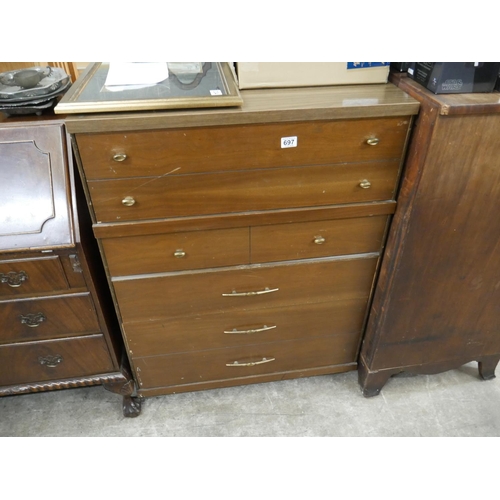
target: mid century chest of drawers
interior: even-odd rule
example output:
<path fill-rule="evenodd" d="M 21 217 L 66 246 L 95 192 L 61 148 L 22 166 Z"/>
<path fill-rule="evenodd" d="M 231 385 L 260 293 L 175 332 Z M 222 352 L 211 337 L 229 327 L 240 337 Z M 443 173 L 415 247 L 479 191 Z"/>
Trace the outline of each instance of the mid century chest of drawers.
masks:
<path fill-rule="evenodd" d="M 122 363 L 122 342 L 104 273 L 99 267 L 100 259 L 92 233 L 86 205 L 78 205 L 72 169 L 71 151 L 63 122 L 55 120 L 19 122 L 13 119 L 0 120 L 0 396 L 99 384 L 124 396 L 124 415 L 137 416 L 132 397 L 133 383 Z"/>
<path fill-rule="evenodd" d="M 84 115 L 68 117 L 66 123 L 71 134 L 93 219 L 93 227 L 106 268 L 140 397 L 355 370 L 365 318 L 388 225 L 396 204 L 396 196 L 407 138 L 418 103 L 391 84 L 346 87 L 244 91 L 242 108 Z"/>

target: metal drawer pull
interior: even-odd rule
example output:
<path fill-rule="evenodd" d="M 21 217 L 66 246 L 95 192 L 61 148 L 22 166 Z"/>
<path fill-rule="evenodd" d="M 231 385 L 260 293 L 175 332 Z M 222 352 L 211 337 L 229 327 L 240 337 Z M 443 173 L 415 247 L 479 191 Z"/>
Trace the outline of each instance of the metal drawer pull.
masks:
<path fill-rule="evenodd" d="M 0 272 L 0 283 L 7 283 L 7 285 L 14 288 L 19 287 L 28 279 L 28 275 L 23 271 L 17 272 L 12 271 L 6 274 Z"/>
<path fill-rule="evenodd" d="M 251 334 L 258 333 L 270 330 L 276 328 L 276 325 L 269 326 L 265 325 L 260 328 L 251 329 L 245 330 L 239 330 L 235 328 L 232 330 L 225 330 L 224 333 L 227 334 Z"/>
<path fill-rule="evenodd" d="M 379 144 L 379 142 L 380 142 L 378 138 L 374 137 L 375 138 L 371 138 L 367 139 L 366 143 L 371 146 L 375 146 Z"/>
<path fill-rule="evenodd" d="M 52 368 L 57 367 L 63 361 L 63 357 L 61 355 L 57 354 L 58 355 L 49 355 L 44 357 L 40 357 L 38 358 L 39 364 Z"/>
<path fill-rule="evenodd" d="M 133 206 L 135 203 L 135 199 L 129 195 L 122 200 L 122 204 L 126 206 Z"/>
<path fill-rule="evenodd" d="M 177 258 L 182 258 L 186 256 L 186 252 L 181 249 L 177 249 L 174 253 L 174 256 Z"/>
<path fill-rule="evenodd" d="M 359 184 L 360 187 L 364 189 L 367 189 L 371 187 L 371 183 L 368 180 L 364 179 Z"/>
<path fill-rule="evenodd" d="M 325 238 L 321 236 L 315 236 L 314 239 L 314 243 L 320 245 L 326 242 Z"/>
<path fill-rule="evenodd" d="M 39 312 L 41 313 L 36 313 L 34 314 L 32 313 L 24 315 L 20 315 L 21 323 L 33 328 L 40 326 L 42 322 L 46 321 L 46 317 L 43 313 Z"/>
<path fill-rule="evenodd" d="M 113 156 L 113 160 L 117 162 L 122 162 L 127 159 L 127 155 L 123 153 L 118 153 Z"/>
<path fill-rule="evenodd" d="M 232 363 L 226 363 L 226 366 L 231 367 L 245 367 L 254 366 L 267 363 L 274 361 L 275 361 L 275 358 L 264 358 L 260 361 L 244 363 L 241 363 L 237 361 L 235 361 Z"/>
<path fill-rule="evenodd" d="M 247 292 L 237 292 L 233 290 L 231 293 L 224 293 L 221 295 L 227 297 L 246 296 L 250 296 L 261 295 L 270 293 L 275 292 L 279 290 L 279 288 L 269 289 L 267 286 L 264 290 Z"/>

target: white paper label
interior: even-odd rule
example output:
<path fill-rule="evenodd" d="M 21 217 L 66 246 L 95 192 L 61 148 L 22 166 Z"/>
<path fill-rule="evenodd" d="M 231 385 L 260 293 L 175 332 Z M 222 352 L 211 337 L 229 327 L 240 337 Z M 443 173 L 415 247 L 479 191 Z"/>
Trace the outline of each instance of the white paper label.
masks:
<path fill-rule="evenodd" d="M 222 95 L 222 91 L 219 89 L 215 89 L 217 90 L 210 90 L 210 94 L 214 96 L 217 95 Z"/>
<path fill-rule="evenodd" d="M 408 68 L 408 73 L 411 75 L 413 75 L 414 72 L 412 68 Z"/>
<path fill-rule="evenodd" d="M 281 148 L 286 148 L 297 147 L 297 136 L 293 136 L 291 137 L 285 137 L 281 138 Z"/>

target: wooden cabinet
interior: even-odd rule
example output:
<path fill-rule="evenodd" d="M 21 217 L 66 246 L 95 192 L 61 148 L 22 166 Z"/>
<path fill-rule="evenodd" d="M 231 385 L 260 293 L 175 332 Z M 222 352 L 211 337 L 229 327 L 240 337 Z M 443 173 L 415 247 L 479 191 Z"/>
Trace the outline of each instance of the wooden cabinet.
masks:
<path fill-rule="evenodd" d="M 419 104 L 391 84 L 350 87 L 253 91 L 243 92 L 243 108 L 67 117 L 66 123 L 73 139 L 97 238 L 105 263 L 139 395 L 148 396 L 338 372 L 356 369 L 359 345 L 388 223 L 395 209 L 399 177 L 409 129 Z M 283 139 L 295 137 L 295 147 L 283 148 Z"/>
<path fill-rule="evenodd" d="M 91 230 L 90 220 L 81 189 L 79 199 L 72 168 L 72 157 L 63 121 L 58 120 L 21 120 L 9 119 L 0 122 L 0 396 L 39 391 L 99 384 L 124 396 L 124 412 L 127 417 L 137 415 L 132 396 L 134 387 L 124 358 L 121 337 L 105 275 Z"/>
<path fill-rule="evenodd" d="M 458 367 L 471 361 L 478 361 L 480 376 L 485 379 L 492 378 L 500 356 L 499 320 L 500 316 L 500 262 L 498 249 L 500 230 L 497 203 L 500 192 L 500 113 L 499 94 L 434 95 L 405 76 L 392 75 L 396 84 L 422 104 L 410 144 L 407 163 L 396 212 L 387 244 L 360 358 L 360 383 L 366 396 L 377 395 L 391 376 L 400 372 L 435 373 Z"/>

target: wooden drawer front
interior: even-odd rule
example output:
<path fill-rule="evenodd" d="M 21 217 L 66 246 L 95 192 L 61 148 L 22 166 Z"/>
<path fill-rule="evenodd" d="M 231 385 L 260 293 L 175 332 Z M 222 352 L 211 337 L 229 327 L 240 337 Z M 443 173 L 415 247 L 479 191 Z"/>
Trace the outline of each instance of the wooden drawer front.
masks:
<path fill-rule="evenodd" d="M 315 368 L 349 363 L 355 361 L 358 347 L 358 335 L 342 334 L 337 336 L 321 337 L 304 340 L 295 340 L 222 349 L 216 349 L 173 355 L 147 357 L 133 360 L 141 389 L 201 383 L 210 381 L 234 379 L 259 375 Z"/>
<path fill-rule="evenodd" d="M 109 354 L 106 343 L 102 335 L 87 336 L 61 340 L 52 340 L 4 345 L 0 346 L 0 385 L 9 385 L 44 381 L 93 375 L 110 372 L 114 369 Z"/>
<path fill-rule="evenodd" d="M 38 299 L 22 299 L 0 302 L 0 323 L 4 327 L 0 333 L 0 343 L 7 343 L 16 341 L 39 340 L 85 333 L 94 333 L 100 330 L 95 310 L 89 293 L 75 295 L 54 297 Z"/>
<path fill-rule="evenodd" d="M 360 335 L 362 329 L 367 299 L 350 299 L 302 306 L 245 311 L 235 311 L 230 314 L 221 313 L 183 317 L 151 322 L 125 324 L 124 331 L 132 357 L 137 357 L 230 347 L 339 334 L 347 334 Z"/>
<path fill-rule="evenodd" d="M 185 232 L 168 234 L 105 239 L 101 240 L 105 252 L 109 270 L 112 276 L 117 276 L 154 273 L 192 269 L 249 264 L 249 228 L 243 228 L 233 229 Z"/>
<path fill-rule="evenodd" d="M 67 290 L 69 286 L 60 261 L 59 256 L 53 256 L 34 259 L 27 259 L 5 260 L 0 261 L 0 296 L 11 296 Z"/>
<path fill-rule="evenodd" d="M 254 170 L 201 175 L 173 175 L 154 179 L 149 178 L 88 182 L 97 221 L 108 222 L 203 215 L 316 206 L 386 200 L 394 198 L 399 161 L 349 164 L 278 169 Z"/>
<path fill-rule="evenodd" d="M 224 270 L 122 280 L 115 280 L 114 285 L 117 298 L 124 323 L 196 314 L 201 315 L 214 312 L 226 312 L 237 310 L 253 310 L 274 307 L 283 307 L 299 304 L 314 303 L 355 298 L 366 298 L 369 294 L 374 274 L 377 257 L 353 259 L 325 260 L 313 263 L 295 263 L 272 266 L 243 266 L 236 270 Z"/>
<path fill-rule="evenodd" d="M 380 251 L 388 217 L 384 216 L 343 219 L 326 221 L 283 224 L 255 227 L 251 227 L 251 262 L 253 263 L 343 255 L 361 253 L 376 252 Z"/>
<path fill-rule="evenodd" d="M 305 122 L 224 127 L 194 128 L 123 133 L 91 134 L 80 134 L 76 137 L 87 180 L 144 176 L 162 176 L 174 170 L 180 174 L 231 170 L 365 161 L 401 158 L 410 119 L 397 117 L 365 120 Z M 281 138 L 296 137 L 296 147 L 282 147 Z M 379 138 L 379 143 L 374 146 L 368 144 L 367 139 Z M 117 155 L 127 155 L 123 162 L 112 159 Z"/>

